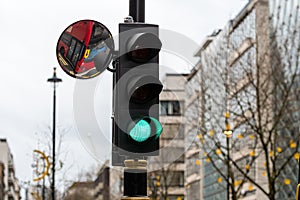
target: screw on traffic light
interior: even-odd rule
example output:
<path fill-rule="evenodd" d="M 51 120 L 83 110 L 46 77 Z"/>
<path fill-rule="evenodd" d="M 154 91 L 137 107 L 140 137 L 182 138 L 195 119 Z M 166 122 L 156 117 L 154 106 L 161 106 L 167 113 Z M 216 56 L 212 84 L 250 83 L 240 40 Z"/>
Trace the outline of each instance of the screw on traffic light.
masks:
<path fill-rule="evenodd" d="M 119 26 L 119 52 L 118 63 L 114 77 L 114 102 L 113 108 L 114 112 L 113 133 L 113 142 L 119 155 L 123 155 L 135 158 L 143 156 L 154 156 L 158 155 L 159 145 L 159 137 L 162 132 L 162 127 L 158 120 L 159 114 L 159 95 L 163 87 L 159 79 L 159 54 L 162 44 L 158 36 L 158 25 L 139 23 L 121 23 Z"/>

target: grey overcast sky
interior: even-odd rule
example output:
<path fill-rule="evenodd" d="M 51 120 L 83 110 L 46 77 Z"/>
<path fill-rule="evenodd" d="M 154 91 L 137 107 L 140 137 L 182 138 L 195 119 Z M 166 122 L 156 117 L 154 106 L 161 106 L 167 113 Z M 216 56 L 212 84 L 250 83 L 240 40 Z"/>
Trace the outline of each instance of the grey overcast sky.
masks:
<path fill-rule="evenodd" d="M 38 134 L 48 126 L 52 124 L 52 88 L 46 81 L 52 74 L 53 67 L 58 67 L 58 76 L 64 80 L 58 89 L 57 105 L 57 122 L 59 126 L 72 128 L 63 142 L 70 152 L 65 162 L 74 164 L 69 173 L 67 179 L 71 180 L 83 169 L 87 169 L 91 166 L 110 157 L 109 146 L 110 135 L 111 93 L 112 73 L 106 72 L 93 79 L 97 80 L 97 91 L 95 95 L 95 112 L 104 134 L 105 138 L 96 139 L 90 138 L 90 144 L 83 144 L 74 122 L 73 109 L 73 96 L 75 83 L 79 82 L 65 74 L 58 65 L 55 53 L 57 41 L 62 31 L 73 22 L 83 19 L 93 19 L 106 25 L 114 36 L 118 34 L 118 25 L 128 14 L 128 0 L 112 0 L 108 1 L 100 0 L 81 1 L 77 0 L 43 0 L 2 0 L 0 4 L 1 45 L 0 52 L 0 64 L 1 68 L 0 89 L 1 93 L 0 104 L 0 138 L 7 138 L 9 145 L 14 156 L 17 177 L 23 181 L 32 180 L 32 152 L 38 145 L 36 133 Z M 240 0 L 146 0 L 146 22 L 159 24 L 161 28 L 166 29 L 180 33 L 200 44 L 204 40 L 205 36 L 211 34 L 215 29 L 224 27 L 226 23 L 238 13 L 248 1 Z M 173 67 L 186 72 L 186 66 L 177 66 L 178 62 L 173 62 Z M 171 63 L 161 55 L 161 60 L 166 62 L 165 65 Z M 194 53 L 196 49 L 190 49 L 190 54 Z M 83 146 L 92 146 L 92 148 L 87 148 Z M 89 132 L 86 137 L 90 137 Z M 93 149 L 97 149 L 93 154 Z"/>

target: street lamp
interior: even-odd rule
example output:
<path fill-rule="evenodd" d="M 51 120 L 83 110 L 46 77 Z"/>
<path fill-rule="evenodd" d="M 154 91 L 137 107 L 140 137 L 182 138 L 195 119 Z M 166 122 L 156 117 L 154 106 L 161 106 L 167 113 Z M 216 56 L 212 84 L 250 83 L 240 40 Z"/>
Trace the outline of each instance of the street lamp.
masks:
<path fill-rule="evenodd" d="M 52 200 L 55 200 L 55 132 L 56 126 L 55 122 L 56 122 L 55 118 L 56 114 L 56 89 L 57 83 L 62 82 L 62 79 L 58 78 L 56 75 L 56 67 L 54 67 L 53 77 L 49 78 L 47 81 L 53 83 L 53 125 L 52 130 L 53 134 L 52 141 L 52 177 L 51 190 Z"/>
<path fill-rule="evenodd" d="M 229 144 L 230 146 L 229 140 L 232 135 L 233 130 L 232 132 L 230 125 L 228 121 L 228 119 L 230 116 L 229 112 L 226 112 L 225 115 L 225 130 L 222 132 L 225 134 L 226 138 L 227 157 L 227 199 L 229 200 L 230 198 L 230 187 L 229 183 L 230 179 L 229 172 L 230 174 L 230 153 Z"/>

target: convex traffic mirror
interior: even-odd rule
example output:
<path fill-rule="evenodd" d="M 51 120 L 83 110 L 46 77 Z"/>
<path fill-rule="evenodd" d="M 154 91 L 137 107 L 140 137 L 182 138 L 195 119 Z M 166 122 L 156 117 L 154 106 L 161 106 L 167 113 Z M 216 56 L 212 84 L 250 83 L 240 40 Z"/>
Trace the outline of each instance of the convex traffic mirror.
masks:
<path fill-rule="evenodd" d="M 107 68 L 111 61 L 113 56 L 114 48 L 114 43 L 113 38 L 109 30 L 102 24 L 96 21 L 90 20 L 82 20 L 74 23 L 69 26 L 64 30 L 59 39 L 57 43 L 56 53 L 58 61 L 63 70 L 69 75 L 75 78 L 83 79 L 87 79 L 92 78 L 100 74 Z"/>

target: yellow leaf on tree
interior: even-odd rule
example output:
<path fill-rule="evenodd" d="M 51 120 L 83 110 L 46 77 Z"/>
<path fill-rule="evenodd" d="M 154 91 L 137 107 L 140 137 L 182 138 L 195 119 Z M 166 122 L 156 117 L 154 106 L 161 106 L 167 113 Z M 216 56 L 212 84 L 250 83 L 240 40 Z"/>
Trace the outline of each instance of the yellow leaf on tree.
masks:
<path fill-rule="evenodd" d="M 251 139 L 255 139 L 255 138 L 254 134 L 252 134 L 248 137 Z"/>
<path fill-rule="evenodd" d="M 227 112 L 224 114 L 225 118 L 229 118 L 230 117 L 230 113 L 228 112 Z"/>
<path fill-rule="evenodd" d="M 256 156 L 255 155 L 255 151 L 253 150 L 248 154 L 252 157 Z"/>
<path fill-rule="evenodd" d="M 214 133 L 214 130 L 213 129 L 209 131 L 209 136 L 212 137 L 213 137 Z"/>
<path fill-rule="evenodd" d="M 200 132 L 197 137 L 198 139 L 202 139 L 203 137 L 203 136 Z"/>
<path fill-rule="evenodd" d="M 245 167 L 246 170 L 250 170 L 250 165 L 248 164 L 246 164 Z"/>
<path fill-rule="evenodd" d="M 296 144 L 292 139 L 290 142 L 290 148 L 296 148 L 297 145 Z"/>
<path fill-rule="evenodd" d="M 248 190 L 251 191 L 254 189 L 252 184 L 251 183 L 248 187 Z"/>
<path fill-rule="evenodd" d="M 294 158 L 298 160 L 299 160 L 300 156 L 300 154 L 298 152 L 294 154 Z"/>
<path fill-rule="evenodd" d="M 204 139 L 200 139 L 200 141 L 202 144 L 206 141 Z"/>
<path fill-rule="evenodd" d="M 237 185 L 238 187 L 238 182 L 236 180 L 234 183 L 235 188 Z"/>
<path fill-rule="evenodd" d="M 160 186 L 161 185 L 159 181 L 157 181 L 156 184 L 156 186 Z"/>
<path fill-rule="evenodd" d="M 241 184 L 242 182 L 242 180 L 236 180 L 234 183 L 234 185 L 235 187 Z"/>
<path fill-rule="evenodd" d="M 201 161 L 199 160 L 197 160 L 195 161 L 196 165 L 200 165 L 201 163 Z"/>
<path fill-rule="evenodd" d="M 261 174 L 264 176 L 268 175 L 267 174 L 267 172 L 265 171 Z"/>
<path fill-rule="evenodd" d="M 285 183 L 283 184 L 290 185 L 291 182 L 290 179 L 285 179 L 284 182 Z"/>
<path fill-rule="evenodd" d="M 225 125 L 226 130 L 231 130 L 231 127 L 229 123 L 226 123 L 226 127 Z"/>
<path fill-rule="evenodd" d="M 291 143 L 290 146 L 290 148 L 296 148 L 296 143 Z"/>
<path fill-rule="evenodd" d="M 219 155 L 222 153 L 220 149 L 216 149 L 216 154 Z"/>
<path fill-rule="evenodd" d="M 207 164 L 208 163 L 211 161 L 209 157 L 207 157 L 206 160 Z"/>
<path fill-rule="evenodd" d="M 280 153 L 282 152 L 282 148 L 278 147 L 277 148 L 277 152 Z"/>
<path fill-rule="evenodd" d="M 244 138 L 243 137 L 243 135 L 242 134 L 238 134 L 237 138 L 240 139 Z"/>
<path fill-rule="evenodd" d="M 266 163 L 265 161 L 263 165 L 264 165 L 264 166 L 265 168 L 267 164 Z"/>
<path fill-rule="evenodd" d="M 221 183 L 223 181 L 222 177 L 219 177 L 217 180 L 218 183 Z"/>
<path fill-rule="evenodd" d="M 177 199 L 175 200 L 182 200 L 182 198 L 181 197 L 177 197 Z"/>
<path fill-rule="evenodd" d="M 272 151 L 271 150 L 269 154 L 271 158 L 272 157 L 274 156 L 274 152 Z"/>

